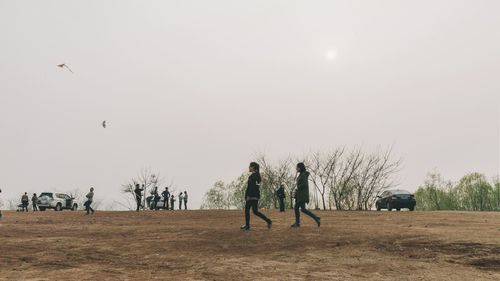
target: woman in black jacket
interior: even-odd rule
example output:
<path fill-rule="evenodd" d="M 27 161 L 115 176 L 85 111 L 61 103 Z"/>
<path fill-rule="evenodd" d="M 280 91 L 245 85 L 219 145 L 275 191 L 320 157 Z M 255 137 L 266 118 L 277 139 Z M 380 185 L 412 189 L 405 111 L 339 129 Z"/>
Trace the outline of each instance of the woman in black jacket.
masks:
<path fill-rule="evenodd" d="M 297 171 L 299 174 L 297 178 L 297 186 L 295 198 L 295 204 L 294 209 L 295 213 L 296 221 L 291 227 L 295 228 L 300 226 L 300 214 L 299 209 L 304 213 L 314 219 L 319 228 L 320 226 L 320 217 L 316 216 L 316 215 L 306 208 L 306 203 L 309 203 L 309 186 L 308 182 L 309 172 L 307 172 L 304 163 L 297 163 Z"/>
<path fill-rule="evenodd" d="M 246 231 L 250 230 L 250 209 L 252 209 L 254 214 L 259 217 L 266 221 L 268 228 L 271 228 L 273 222 L 263 214 L 258 211 L 258 201 L 260 198 L 260 192 L 259 187 L 260 189 L 261 178 L 258 163 L 252 162 L 249 167 L 249 171 L 251 174 L 248 179 L 248 185 L 245 194 L 245 198 L 246 202 L 245 207 L 245 225 L 242 226 L 241 229 Z"/>

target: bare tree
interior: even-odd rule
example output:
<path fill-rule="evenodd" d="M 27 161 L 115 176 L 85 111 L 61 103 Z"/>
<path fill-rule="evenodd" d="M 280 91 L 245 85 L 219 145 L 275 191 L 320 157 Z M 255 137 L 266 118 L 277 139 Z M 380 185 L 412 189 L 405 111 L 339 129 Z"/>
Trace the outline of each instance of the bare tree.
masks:
<path fill-rule="evenodd" d="M 354 187 L 353 182 L 352 182 L 355 177 L 363 158 L 361 148 L 353 150 L 346 156 L 344 152 L 341 154 L 346 157 L 340 157 L 341 158 L 335 166 L 332 180 L 328 181 L 331 199 L 332 199 L 336 209 L 339 210 L 350 209 L 352 204 L 351 198 Z"/>
<path fill-rule="evenodd" d="M 401 160 L 392 160 L 392 150 L 380 151 L 367 155 L 360 147 L 347 151 L 344 147 L 335 149 L 330 152 L 318 152 L 310 154 L 303 162 L 307 165 L 314 190 L 310 193 L 312 205 L 318 208 L 344 210 L 369 210 L 375 202 L 377 195 L 389 187 L 396 186 L 394 178 L 399 169 Z M 292 195 L 296 186 L 296 178 L 295 171 L 291 158 L 282 159 L 275 164 L 268 161 L 265 156 L 260 156 L 257 161 L 260 165 L 263 181 L 260 204 L 263 208 L 277 207 L 277 200 L 275 191 L 280 185 L 284 185 L 289 199 L 290 207 L 293 207 Z M 245 173 L 222 188 L 211 190 L 211 194 L 207 193 L 206 198 L 210 198 L 214 206 L 219 206 L 217 202 L 221 201 L 225 191 L 229 194 L 230 207 L 240 208 L 244 206 L 244 195 L 247 177 Z M 481 195 L 487 191 L 480 190 Z"/>
<path fill-rule="evenodd" d="M 315 191 L 318 192 L 321 197 L 322 202 L 323 210 L 327 209 L 326 205 L 328 198 L 325 198 L 325 195 L 328 195 L 328 191 L 329 187 L 333 186 L 331 182 L 335 179 L 334 174 L 344 152 L 344 148 L 340 148 L 333 151 L 332 153 L 324 154 L 320 152 L 312 153 L 310 157 L 306 161 L 309 170 L 311 175 L 311 180 L 315 188 Z"/>
<path fill-rule="evenodd" d="M 164 178 L 161 178 L 159 173 L 153 173 L 150 168 L 143 168 L 136 177 L 132 178 L 126 183 L 122 185 L 121 191 L 125 194 L 127 194 L 135 200 L 136 200 L 136 196 L 134 191 L 136 186 L 134 185 L 139 184 L 143 190 L 144 194 L 143 199 L 142 208 L 145 208 L 147 206 L 146 201 L 147 195 L 148 190 L 152 190 L 156 187 L 162 184 Z"/>
<path fill-rule="evenodd" d="M 397 185 L 394 181 L 393 177 L 399 170 L 401 159 L 392 161 L 392 148 L 390 148 L 385 151 L 379 151 L 364 158 L 364 160 L 356 178 L 357 200 L 357 210 L 370 210 L 376 200 L 377 196 L 381 194 L 386 189 Z"/>

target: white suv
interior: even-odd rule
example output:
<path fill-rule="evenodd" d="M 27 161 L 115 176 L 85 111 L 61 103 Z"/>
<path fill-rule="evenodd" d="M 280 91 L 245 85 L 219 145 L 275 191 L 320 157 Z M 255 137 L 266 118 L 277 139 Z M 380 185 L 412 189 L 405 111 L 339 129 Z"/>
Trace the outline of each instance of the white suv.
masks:
<path fill-rule="evenodd" d="M 53 209 L 56 211 L 60 211 L 64 209 L 69 209 L 73 211 L 77 211 L 78 205 L 75 201 L 74 203 L 74 198 L 66 194 L 58 193 L 42 192 L 38 198 L 37 204 L 40 211 L 44 211 L 47 209 Z"/>

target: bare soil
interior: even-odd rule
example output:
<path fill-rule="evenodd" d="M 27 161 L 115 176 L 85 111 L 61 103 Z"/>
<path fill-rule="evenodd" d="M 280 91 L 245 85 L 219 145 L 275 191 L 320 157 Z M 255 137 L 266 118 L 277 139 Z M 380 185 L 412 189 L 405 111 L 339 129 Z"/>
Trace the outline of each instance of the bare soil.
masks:
<path fill-rule="evenodd" d="M 322 218 L 322 226 L 318 229 L 311 219 L 304 217 L 301 229 L 290 229 L 289 225 L 293 223 L 293 211 L 284 212 L 262 210 L 274 220 L 272 229 L 268 230 L 264 222 L 252 215 L 252 231 L 244 232 L 238 230 L 244 219 L 242 211 L 192 211 L 100 212 L 88 217 L 82 212 L 63 211 L 59 212 L 49 211 L 34 213 L 4 212 L 4 218 L 0 223 L 0 280 L 241 280 L 490 280 L 500 280 L 500 213 L 442 212 L 360 212 L 317 211 Z"/>

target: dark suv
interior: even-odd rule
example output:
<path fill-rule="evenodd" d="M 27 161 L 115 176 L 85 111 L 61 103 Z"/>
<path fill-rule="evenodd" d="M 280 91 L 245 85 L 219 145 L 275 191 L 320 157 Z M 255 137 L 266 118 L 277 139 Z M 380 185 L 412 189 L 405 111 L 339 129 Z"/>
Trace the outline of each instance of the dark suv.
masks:
<path fill-rule="evenodd" d="M 403 190 L 389 190 L 384 192 L 379 196 L 377 196 L 378 200 L 376 202 L 376 207 L 378 212 L 382 209 L 386 209 L 390 211 L 395 208 L 398 212 L 403 208 L 407 208 L 411 211 L 415 210 L 416 201 L 414 195 L 407 191 Z"/>

